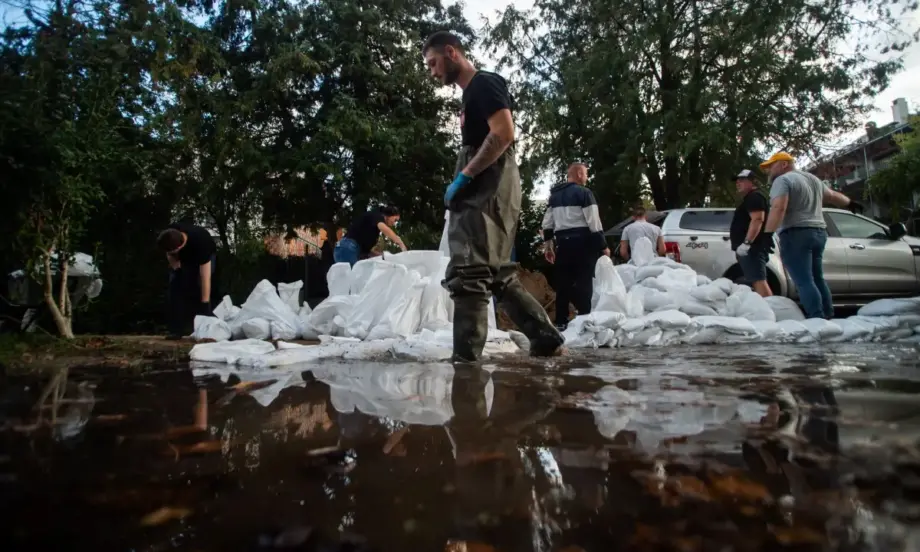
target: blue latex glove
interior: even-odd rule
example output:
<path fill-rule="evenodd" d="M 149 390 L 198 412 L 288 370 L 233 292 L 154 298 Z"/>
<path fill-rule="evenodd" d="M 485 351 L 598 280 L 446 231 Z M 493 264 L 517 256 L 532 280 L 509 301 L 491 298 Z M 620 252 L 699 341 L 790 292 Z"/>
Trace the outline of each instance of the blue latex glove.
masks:
<path fill-rule="evenodd" d="M 456 194 L 473 179 L 461 172 L 459 172 L 453 182 L 449 185 L 445 193 L 444 198 L 445 203 L 452 201 Z"/>

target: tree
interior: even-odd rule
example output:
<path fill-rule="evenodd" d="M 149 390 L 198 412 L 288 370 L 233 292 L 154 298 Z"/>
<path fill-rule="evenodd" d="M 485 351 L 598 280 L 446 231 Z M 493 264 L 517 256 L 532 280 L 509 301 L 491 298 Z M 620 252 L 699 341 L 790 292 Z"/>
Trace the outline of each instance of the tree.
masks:
<path fill-rule="evenodd" d="M 901 16 L 917 8 L 912 4 L 902 6 L 883 0 L 812 2 L 805 0 L 750 0 L 740 3 L 723 0 L 575 0 L 538 0 L 530 12 L 508 7 L 500 21 L 488 30 L 487 46 L 502 53 L 501 64 L 519 68 L 516 85 L 520 122 L 536 160 L 545 169 L 559 171 L 574 158 L 589 162 L 599 202 L 608 206 L 605 218 L 640 200 L 642 187 L 647 183 L 657 209 L 701 204 L 718 189 L 730 183 L 732 174 L 769 150 L 782 149 L 804 154 L 831 135 L 852 129 L 870 108 L 870 99 L 886 87 L 891 75 L 902 67 L 899 53 L 916 37 L 892 32 Z M 889 55 L 887 60 L 873 61 L 870 55 L 873 43 Z M 871 23 L 862 23 L 858 17 L 863 12 L 877 16 Z M 844 43 L 856 36 L 857 44 Z"/>
<path fill-rule="evenodd" d="M 891 158 L 886 166 L 871 176 L 868 182 L 867 194 L 885 204 L 892 206 L 891 212 L 893 219 L 898 220 L 900 216 L 900 207 L 913 205 L 915 196 L 920 190 L 920 115 L 913 115 L 909 120 L 910 130 L 895 137 L 900 151 Z"/>

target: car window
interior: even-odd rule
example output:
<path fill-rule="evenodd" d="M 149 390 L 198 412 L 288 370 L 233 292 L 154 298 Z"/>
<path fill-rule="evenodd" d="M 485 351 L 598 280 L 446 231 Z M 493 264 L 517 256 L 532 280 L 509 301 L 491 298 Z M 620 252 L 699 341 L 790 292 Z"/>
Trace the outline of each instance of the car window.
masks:
<path fill-rule="evenodd" d="M 888 233 L 886 228 L 874 222 L 847 213 L 829 212 L 828 216 L 834 223 L 838 230 L 840 237 L 854 239 L 888 239 Z"/>
<path fill-rule="evenodd" d="M 679 223 L 680 229 L 715 232 L 728 232 L 733 216 L 733 212 L 729 211 L 697 211 L 689 210 L 682 213 Z"/>

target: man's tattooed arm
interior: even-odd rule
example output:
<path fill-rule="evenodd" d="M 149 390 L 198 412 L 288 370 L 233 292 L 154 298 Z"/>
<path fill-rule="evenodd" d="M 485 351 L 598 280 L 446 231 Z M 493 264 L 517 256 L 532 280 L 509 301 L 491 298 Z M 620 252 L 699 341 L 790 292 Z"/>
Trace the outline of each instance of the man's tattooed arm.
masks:
<path fill-rule="evenodd" d="M 474 156 L 465 167 L 463 172 L 472 178 L 476 176 L 498 160 L 512 142 L 504 139 L 494 132 L 490 132 L 486 137 Z"/>

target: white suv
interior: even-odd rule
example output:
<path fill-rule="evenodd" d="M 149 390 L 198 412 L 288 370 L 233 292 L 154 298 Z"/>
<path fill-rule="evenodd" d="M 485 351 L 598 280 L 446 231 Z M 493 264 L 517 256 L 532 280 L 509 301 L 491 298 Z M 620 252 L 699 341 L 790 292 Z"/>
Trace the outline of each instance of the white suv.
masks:
<path fill-rule="evenodd" d="M 920 291 L 920 239 L 907 236 L 904 224 L 895 224 L 889 227 L 863 216 L 843 210 L 826 208 L 823 215 L 827 224 L 828 241 L 824 256 L 824 274 L 837 306 L 860 305 L 877 298 L 917 295 Z M 738 282 L 743 276 L 730 244 L 729 229 L 735 209 L 717 208 L 689 208 L 647 213 L 647 221 L 661 227 L 668 256 L 713 279 L 725 277 Z M 798 294 L 778 255 L 778 238 L 775 250 L 770 256 L 767 268 L 768 283 L 775 294 L 797 299 Z M 623 230 L 633 220 L 628 218 L 606 232 L 606 236 L 616 242 L 612 251 L 618 254 L 619 240 Z"/>

